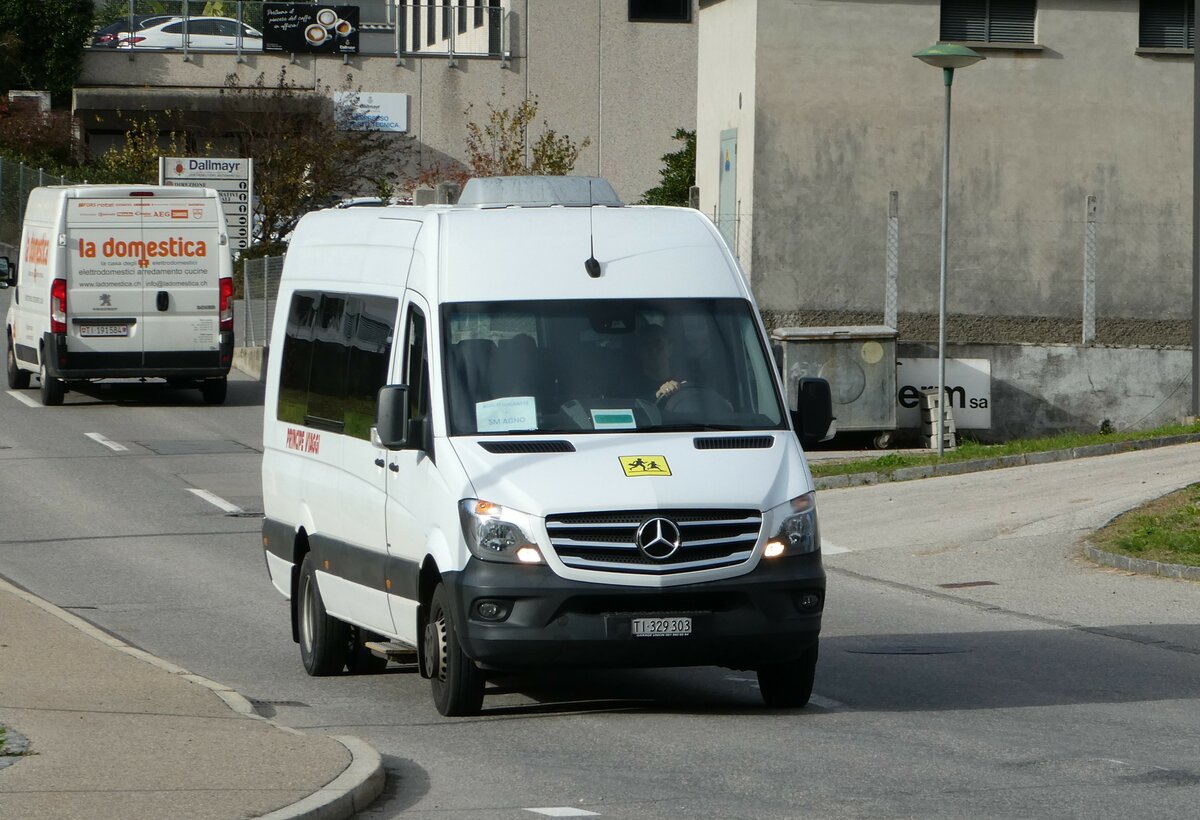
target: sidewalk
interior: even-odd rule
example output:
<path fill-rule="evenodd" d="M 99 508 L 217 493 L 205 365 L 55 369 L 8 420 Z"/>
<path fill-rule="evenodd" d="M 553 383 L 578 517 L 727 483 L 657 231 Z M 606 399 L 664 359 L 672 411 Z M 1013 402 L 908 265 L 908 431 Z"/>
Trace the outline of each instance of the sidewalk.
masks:
<path fill-rule="evenodd" d="M 379 755 L 361 740 L 302 733 L 276 725 L 252 713 L 249 703 L 236 692 L 132 648 L 76 617 L 0 579 L 0 725 L 8 730 L 6 750 L 25 754 L 0 754 L 0 816 L 25 820 L 133 820 L 171 818 L 345 818 L 366 807 L 381 791 L 385 780 Z"/>

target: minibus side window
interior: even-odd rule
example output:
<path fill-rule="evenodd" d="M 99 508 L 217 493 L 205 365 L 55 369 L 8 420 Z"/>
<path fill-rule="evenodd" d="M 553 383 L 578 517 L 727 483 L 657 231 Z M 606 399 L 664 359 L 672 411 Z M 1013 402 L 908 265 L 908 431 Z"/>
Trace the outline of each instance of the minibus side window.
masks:
<path fill-rule="evenodd" d="M 404 369 L 404 383 L 409 386 L 409 419 L 416 422 L 424 421 L 429 415 L 429 377 L 428 354 L 426 340 L 426 318 L 417 306 L 410 306 L 408 317 L 406 335 L 406 353 Z"/>
<path fill-rule="evenodd" d="M 324 293 L 321 297 L 314 324 L 306 424 L 336 431 L 343 429 L 346 398 L 346 366 L 349 353 L 350 336 L 344 322 L 347 297 L 343 294 Z"/>
<path fill-rule="evenodd" d="M 312 329 L 320 297 L 317 293 L 297 291 L 293 295 L 290 304 L 281 360 L 277 417 L 281 421 L 304 425 L 307 414 L 309 380 L 312 352 Z"/>
<path fill-rule="evenodd" d="M 396 299 L 373 296 L 350 296 L 347 304 L 345 323 L 350 333 L 349 357 L 346 369 L 346 395 L 344 415 L 344 434 L 369 441 L 371 427 L 375 421 L 378 391 L 386 384 L 392 344 L 392 336 L 399 304 Z"/>

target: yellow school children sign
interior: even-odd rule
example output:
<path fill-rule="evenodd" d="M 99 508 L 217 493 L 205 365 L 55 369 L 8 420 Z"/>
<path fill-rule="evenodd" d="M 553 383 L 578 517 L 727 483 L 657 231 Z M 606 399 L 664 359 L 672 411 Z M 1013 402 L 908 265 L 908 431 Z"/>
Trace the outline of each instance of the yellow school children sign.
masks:
<path fill-rule="evenodd" d="M 619 460 L 625 475 L 629 477 L 648 476 L 671 476 L 671 471 L 665 457 L 660 455 L 641 455 L 637 456 L 619 456 Z"/>

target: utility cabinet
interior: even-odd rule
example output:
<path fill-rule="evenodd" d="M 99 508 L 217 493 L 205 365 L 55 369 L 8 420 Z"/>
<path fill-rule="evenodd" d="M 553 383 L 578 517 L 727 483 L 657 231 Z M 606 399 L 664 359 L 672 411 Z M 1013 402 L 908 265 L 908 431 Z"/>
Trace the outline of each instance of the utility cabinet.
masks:
<path fill-rule="evenodd" d="M 875 443 L 877 447 L 886 447 L 897 427 L 896 344 L 897 331 L 893 328 L 881 326 L 808 327 L 776 328 L 771 334 L 780 362 L 790 408 L 796 406 L 797 379 L 807 376 L 825 378 L 830 385 L 837 432 L 862 431 L 876 432 Z"/>

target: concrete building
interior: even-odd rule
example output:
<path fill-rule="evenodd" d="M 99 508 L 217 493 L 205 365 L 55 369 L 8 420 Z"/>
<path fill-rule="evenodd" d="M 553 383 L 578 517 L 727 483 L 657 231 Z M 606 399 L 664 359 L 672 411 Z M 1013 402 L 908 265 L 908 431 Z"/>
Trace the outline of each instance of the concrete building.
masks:
<path fill-rule="evenodd" d="M 176 110 L 202 115 L 211 108 L 230 73 L 246 86 L 261 74 L 272 81 L 285 66 L 290 79 L 305 88 L 341 87 L 346 79 L 363 93 L 408 94 L 408 133 L 416 142 L 415 160 L 407 173 L 450 159 L 464 159 L 467 120 L 485 121 L 489 105 L 504 109 L 535 95 L 539 102 L 538 119 L 577 142 L 590 139 L 574 171 L 608 178 L 625 201 L 635 201 L 658 183 L 662 156 L 679 148 L 672 138 L 678 127 L 694 128 L 697 28 L 694 0 L 399 0 L 359 0 L 358 54 L 309 54 L 260 51 L 143 51 L 106 48 L 87 51 L 75 96 L 75 108 L 94 152 L 120 139 L 130 112 Z M 224 0 L 225 13 L 253 24 L 262 19 L 262 3 Z M 193 0 L 188 7 L 198 16 L 206 4 Z"/>
<path fill-rule="evenodd" d="M 953 94 L 948 295 L 952 341 L 1078 341 L 1083 304 L 1087 196 L 1095 196 L 1095 306 L 1099 340 L 1123 344 L 1186 344 L 1191 292 L 1192 3 L 1157 0 L 1004 0 L 700 0 L 697 114 L 697 174 L 702 209 L 714 216 L 737 249 L 770 325 L 877 323 L 884 309 L 889 192 L 898 191 L 900 338 L 932 340 L 929 316 L 937 313 L 944 97 L 942 74 L 910 56 L 937 41 L 962 42 L 987 59 L 954 75 Z"/>

